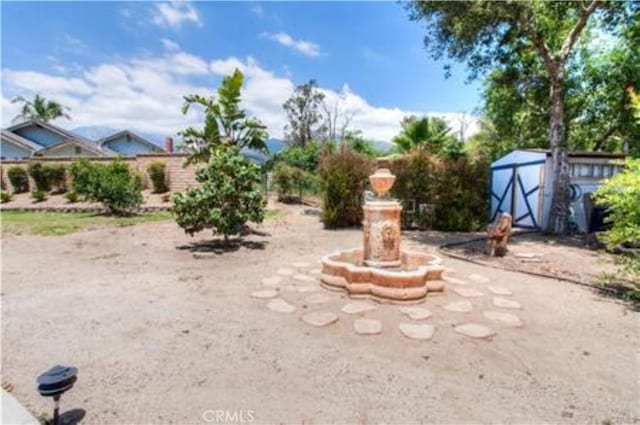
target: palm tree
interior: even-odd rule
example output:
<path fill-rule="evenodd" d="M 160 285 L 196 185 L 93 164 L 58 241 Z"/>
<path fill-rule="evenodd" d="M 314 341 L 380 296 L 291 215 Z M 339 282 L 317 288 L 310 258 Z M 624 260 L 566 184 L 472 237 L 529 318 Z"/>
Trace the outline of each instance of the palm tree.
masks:
<path fill-rule="evenodd" d="M 197 162 L 206 162 L 212 150 L 223 145 L 233 146 L 239 150 L 245 148 L 256 150 L 263 153 L 268 153 L 268 148 L 266 143 L 268 136 L 265 125 L 258 119 L 247 117 L 246 112 L 240 108 L 240 97 L 244 76 L 237 68 L 232 75 L 225 77 L 217 91 L 217 98 L 209 98 L 199 95 L 185 95 L 182 111 L 185 115 L 193 104 L 204 107 L 205 119 L 204 129 L 190 127 L 179 133 L 183 138 L 184 145 L 189 154 L 188 163 Z"/>
<path fill-rule="evenodd" d="M 12 122 L 25 121 L 35 119 L 47 122 L 60 117 L 71 119 L 69 115 L 65 112 L 71 109 L 54 101 L 48 100 L 38 94 L 36 94 L 32 102 L 21 96 L 15 98 L 10 102 L 15 103 L 22 103 L 21 113 L 14 118 Z"/>
<path fill-rule="evenodd" d="M 426 149 L 435 153 L 440 152 L 443 147 L 450 142 L 453 137 L 447 124 L 443 119 L 436 117 L 422 117 L 410 116 L 404 118 L 401 123 L 402 129 L 399 135 L 392 140 L 396 147 L 401 152 L 407 152 L 416 149 Z"/>

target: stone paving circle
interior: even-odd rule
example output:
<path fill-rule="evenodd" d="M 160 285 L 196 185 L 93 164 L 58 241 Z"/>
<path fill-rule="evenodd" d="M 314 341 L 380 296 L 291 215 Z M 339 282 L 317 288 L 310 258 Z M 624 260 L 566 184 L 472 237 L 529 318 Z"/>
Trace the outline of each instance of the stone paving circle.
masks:
<path fill-rule="evenodd" d="M 276 298 L 271 301 L 267 304 L 267 308 L 272 311 L 282 313 L 286 313 L 286 314 L 295 312 L 296 307 L 291 304 L 280 298 Z"/>
<path fill-rule="evenodd" d="M 282 277 L 278 276 L 272 276 L 274 277 L 269 277 L 262 279 L 262 284 L 265 286 L 269 286 L 273 287 L 274 286 L 278 286 L 281 282 L 282 284 Z"/>
<path fill-rule="evenodd" d="M 414 324 L 402 323 L 398 325 L 400 330 L 406 337 L 413 339 L 424 340 L 429 340 L 433 337 L 435 330 L 435 326 L 428 324 Z"/>
<path fill-rule="evenodd" d="M 408 306 L 403 307 L 399 307 L 399 311 L 404 314 L 410 318 L 414 320 L 421 320 L 426 319 L 432 316 L 431 312 L 425 308 L 420 307 Z"/>
<path fill-rule="evenodd" d="M 514 293 L 508 289 L 503 287 L 495 286 L 487 286 L 488 290 L 494 294 L 499 295 L 508 296 L 510 296 Z"/>
<path fill-rule="evenodd" d="M 490 283 L 491 280 L 487 277 L 483 275 L 477 274 L 471 274 L 467 277 L 471 280 L 478 283 Z"/>
<path fill-rule="evenodd" d="M 488 327 L 481 324 L 473 323 L 469 323 L 460 325 L 454 327 L 454 330 L 459 333 L 466 336 L 479 339 L 488 338 L 497 334 L 493 330 Z"/>
<path fill-rule="evenodd" d="M 370 335 L 377 334 L 381 333 L 382 329 L 382 325 L 379 320 L 371 319 L 359 318 L 354 321 L 354 328 L 355 332 L 361 335 Z"/>
<path fill-rule="evenodd" d="M 304 301 L 304 302 L 308 304 L 319 304 L 324 303 L 330 300 L 330 297 L 324 294 L 316 294 L 306 297 Z"/>
<path fill-rule="evenodd" d="M 347 304 L 342 308 L 342 312 L 349 314 L 357 314 L 377 309 L 376 306 L 368 303 L 359 301 L 354 301 L 356 302 L 351 302 Z"/>
<path fill-rule="evenodd" d="M 461 296 L 468 298 L 478 297 L 482 297 L 484 294 L 478 290 L 474 288 L 461 287 L 457 287 L 452 290 Z"/>
<path fill-rule="evenodd" d="M 483 314 L 486 319 L 504 324 L 505 325 L 515 327 L 522 327 L 523 323 L 521 319 L 517 316 L 509 313 L 494 311 L 484 311 Z"/>
<path fill-rule="evenodd" d="M 453 302 L 448 304 L 444 306 L 444 309 L 449 310 L 447 311 L 466 313 L 473 311 L 473 306 L 471 302 L 467 300 L 463 300 L 461 301 Z"/>
<path fill-rule="evenodd" d="M 311 264 L 306 262 L 296 262 L 292 263 L 292 266 L 296 268 L 306 268 L 310 267 Z"/>
<path fill-rule="evenodd" d="M 304 315 L 301 318 L 302 321 L 312 326 L 319 327 L 323 327 L 332 324 L 338 320 L 338 316 L 334 313 L 330 312 L 312 312 Z"/>
<path fill-rule="evenodd" d="M 292 276 L 294 273 L 295 275 L 295 270 L 288 268 L 281 268 L 276 272 L 280 275 L 287 276 Z"/>
<path fill-rule="evenodd" d="M 493 300 L 493 305 L 497 307 L 512 309 L 520 309 L 522 308 L 520 304 L 518 302 L 511 300 L 498 297 L 494 297 Z"/>
<path fill-rule="evenodd" d="M 314 278 L 314 277 L 302 274 L 297 274 L 293 276 L 293 279 L 303 282 L 316 282 L 316 278 Z"/>
<path fill-rule="evenodd" d="M 277 291 L 273 289 L 263 289 L 265 290 L 261 290 L 255 291 L 251 293 L 251 297 L 262 299 L 274 298 L 278 296 L 278 291 Z"/>
<path fill-rule="evenodd" d="M 455 284 L 458 285 L 469 285 L 469 282 L 466 281 L 461 279 L 449 276 L 447 274 L 443 274 L 442 277 L 443 280 L 449 283 Z"/>

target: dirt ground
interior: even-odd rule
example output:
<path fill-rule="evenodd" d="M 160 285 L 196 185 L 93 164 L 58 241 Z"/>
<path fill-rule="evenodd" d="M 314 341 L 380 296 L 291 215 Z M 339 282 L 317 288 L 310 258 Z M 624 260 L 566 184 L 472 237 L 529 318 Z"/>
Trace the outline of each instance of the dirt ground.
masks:
<path fill-rule="evenodd" d="M 476 311 L 460 314 L 442 308 L 447 302 L 461 300 L 447 285 L 444 295 L 429 296 L 422 306 L 434 313 L 427 321 L 437 327 L 432 341 L 409 340 L 398 331 L 398 323 L 406 320 L 395 305 L 383 305 L 362 315 L 383 321 L 383 333 L 366 337 L 353 332 L 353 317 L 339 312 L 348 299 L 342 294 L 331 292 L 331 300 L 319 307 L 304 304 L 308 294 L 283 291 L 282 297 L 297 307 L 295 314 L 279 314 L 264 307 L 268 301 L 249 297 L 261 284 L 262 278 L 275 275 L 279 269 L 304 260 L 317 268 L 317 260 L 333 250 L 360 246 L 360 230 L 324 231 L 315 216 L 302 215 L 300 207 L 286 207 L 286 214 L 260 227 L 272 236 L 251 236 L 235 251 L 200 249 L 171 222 L 86 231 L 63 237 L 7 236 L 2 237 L 2 380 L 15 385 L 14 396 L 35 413 L 51 413 L 52 403 L 36 394 L 35 377 L 56 363 L 78 366 L 80 376 L 74 388 L 62 397 L 62 412 L 82 408 L 85 424 L 228 423 L 571 423 L 640 423 L 639 316 L 621 303 L 574 284 L 480 266 L 444 257 L 444 266 L 454 269 L 456 278 L 478 274 L 511 291 L 523 309 L 514 311 L 525 324 L 520 329 L 491 324 L 498 334 L 489 340 L 473 339 L 453 332 L 452 326 L 469 321 L 482 322 L 481 310 L 490 308 L 490 297 L 473 299 Z M 339 320 L 326 328 L 313 328 L 298 320 L 303 312 L 326 308 L 339 313 Z M 423 238 L 407 237 L 404 246 L 433 253 L 447 235 L 432 233 Z M 224 411 L 227 415 L 218 421 L 215 412 Z M 484 293 L 487 285 L 475 284 Z"/>

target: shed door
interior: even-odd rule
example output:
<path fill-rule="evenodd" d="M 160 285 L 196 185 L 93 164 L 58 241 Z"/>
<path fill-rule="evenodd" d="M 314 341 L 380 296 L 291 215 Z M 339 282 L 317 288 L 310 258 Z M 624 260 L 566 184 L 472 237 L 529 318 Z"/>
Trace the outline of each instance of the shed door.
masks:
<path fill-rule="evenodd" d="M 509 212 L 513 218 L 514 227 L 536 228 L 540 227 L 538 209 L 541 198 L 540 194 L 542 165 L 546 162 L 542 160 L 519 164 L 509 164 L 496 167 L 491 169 L 491 222 L 499 212 Z"/>

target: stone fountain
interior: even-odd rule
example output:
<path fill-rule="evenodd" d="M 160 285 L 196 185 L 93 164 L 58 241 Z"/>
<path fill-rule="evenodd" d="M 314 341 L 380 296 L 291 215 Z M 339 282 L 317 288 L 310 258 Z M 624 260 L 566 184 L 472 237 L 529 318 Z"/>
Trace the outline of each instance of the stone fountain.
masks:
<path fill-rule="evenodd" d="M 363 226 L 364 240 L 363 249 L 359 248 L 336 252 L 326 256 L 322 260 L 321 284 L 328 289 L 340 289 L 355 297 L 370 297 L 381 302 L 415 302 L 424 298 L 429 291 L 441 291 L 443 286 L 439 281 L 444 270 L 440 265 L 442 260 L 434 255 L 400 250 L 400 225 L 402 206 L 395 200 L 389 198 L 388 193 L 395 181 L 395 177 L 388 168 L 388 162 L 384 159 L 379 161 L 377 171 L 369 177 L 371 185 L 376 194 L 376 199 L 367 201 L 363 207 L 364 215 Z"/>

